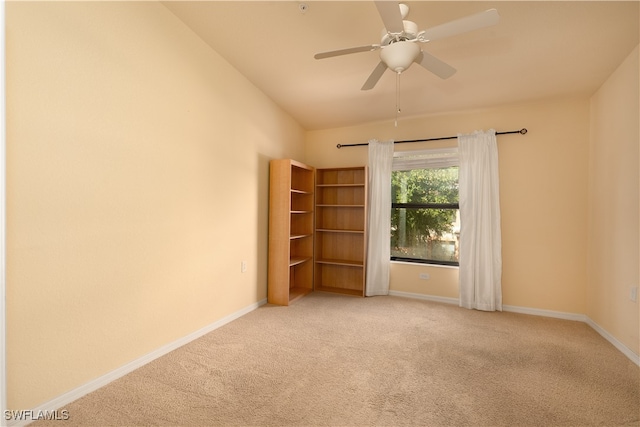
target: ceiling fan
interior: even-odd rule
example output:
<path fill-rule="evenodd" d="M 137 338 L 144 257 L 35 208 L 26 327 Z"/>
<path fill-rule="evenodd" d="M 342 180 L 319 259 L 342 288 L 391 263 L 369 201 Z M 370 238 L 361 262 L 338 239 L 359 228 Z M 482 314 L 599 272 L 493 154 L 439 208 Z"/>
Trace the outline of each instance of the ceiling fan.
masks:
<path fill-rule="evenodd" d="M 491 9 L 430 28 L 419 32 L 417 24 L 405 19 L 410 9 L 407 5 L 385 0 L 374 2 L 385 26 L 380 44 L 374 44 L 318 53 L 313 57 L 320 59 L 361 52 L 380 50 L 380 61 L 363 85 L 361 90 L 370 90 L 375 86 L 388 67 L 399 75 L 415 62 L 444 80 L 455 74 L 456 69 L 430 54 L 422 50 L 419 43 L 425 43 L 494 25 L 499 22 L 499 15 L 496 9 Z"/>

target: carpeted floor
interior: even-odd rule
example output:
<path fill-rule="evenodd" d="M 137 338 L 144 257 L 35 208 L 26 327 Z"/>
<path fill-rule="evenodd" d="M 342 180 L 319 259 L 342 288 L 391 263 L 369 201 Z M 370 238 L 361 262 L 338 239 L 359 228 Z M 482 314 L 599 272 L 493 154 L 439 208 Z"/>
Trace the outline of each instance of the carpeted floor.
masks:
<path fill-rule="evenodd" d="M 640 426 L 640 369 L 584 323 L 510 313 L 491 313 L 472 311 L 449 305 L 395 297 L 357 298 L 314 292 L 289 307 L 264 306 L 64 407 L 71 417 L 67 422 L 37 422 L 32 425 L 141 426 L 153 425 L 174 426 L 500 426 Z"/>

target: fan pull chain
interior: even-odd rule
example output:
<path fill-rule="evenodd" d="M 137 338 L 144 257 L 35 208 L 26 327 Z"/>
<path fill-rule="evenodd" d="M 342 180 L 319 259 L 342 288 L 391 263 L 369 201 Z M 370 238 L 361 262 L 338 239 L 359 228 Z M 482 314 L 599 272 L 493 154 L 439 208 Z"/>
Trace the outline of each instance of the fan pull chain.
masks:
<path fill-rule="evenodd" d="M 400 76 L 401 72 L 399 70 L 396 75 L 396 110 L 395 123 L 395 127 L 399 126 L 398 125 L 398 116 L 401 112 L 401 110 L 399 104 L 400 83 Z"/>

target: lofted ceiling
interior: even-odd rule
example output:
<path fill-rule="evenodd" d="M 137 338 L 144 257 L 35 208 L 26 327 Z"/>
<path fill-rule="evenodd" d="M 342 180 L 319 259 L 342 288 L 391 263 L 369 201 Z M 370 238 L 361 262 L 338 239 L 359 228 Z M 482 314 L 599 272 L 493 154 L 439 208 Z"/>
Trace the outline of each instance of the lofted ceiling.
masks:
<path fill-rule="evenodd" d="M 492 8 L 498 9 L 501 21 L 497 25 L 423 44 L 421 48 L 457 69 L 457 73 L 444 81 L 415 63 L 399 76 L 399 92 L 396 92 L 396 74 L 388 69 L 372 90 L 362 91 L 361 87 L 380 60 L 378 51 L 364 52 L 318 60 L 313 58 L 316 53 L 358 46 L 380 43 L 384 24 L 373 1 L 170 1 L 162 3 L 249 80 L 308 130 L 331 128 L 396 118 L 396 94 L 399 93 L 400 121 L 403 117 L 488 107 L 551 97 L 592 94 L 639 43 L 640 2 L 636 1 L 490 1 L 407 1 L 410 10 L 406 19 L 414 22 L 422 30 Z"/>

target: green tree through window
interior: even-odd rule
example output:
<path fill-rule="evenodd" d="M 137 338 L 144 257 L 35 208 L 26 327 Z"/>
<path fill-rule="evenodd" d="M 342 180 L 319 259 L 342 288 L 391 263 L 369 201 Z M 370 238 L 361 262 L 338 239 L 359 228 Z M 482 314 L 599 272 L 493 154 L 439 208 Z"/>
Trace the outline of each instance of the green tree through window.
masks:
<path fill-rule="evenodd" d="M 458 166 L 437 168 L 425 168 L 393 171 L 392 176 L 391 248 L 392 259 L 454 265 L 458 264 L 459 231 L 458 196 Z"/>

